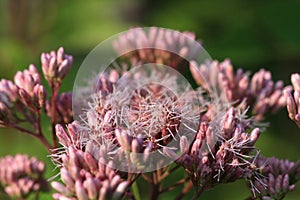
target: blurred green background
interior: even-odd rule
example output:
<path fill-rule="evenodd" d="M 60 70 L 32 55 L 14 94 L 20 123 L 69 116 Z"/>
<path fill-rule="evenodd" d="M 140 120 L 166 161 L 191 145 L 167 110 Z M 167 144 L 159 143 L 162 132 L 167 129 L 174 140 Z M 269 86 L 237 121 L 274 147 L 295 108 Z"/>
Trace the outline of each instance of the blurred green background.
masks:
<path fill-rule="evenodd" d="M 300 72 L 300 1 L 292 0 L 283 1 L 271 0 L 260 1 L 256 0 L 249 1 L 239 0 L 214 1 L 208 0 L 200 1 L 160 0 L 131 0 L 123 1 L 119 0 L 85 1 L 75 0 L 71 1 L 47 0 L 1 0 L 0 5 L 0 78 L 12 79 L 16 71 L 27 68 L 30 63 L 40 66 L 40 53 L 56 49 L 60 46 L 64 46 L 67 53 L 74 55 L 75 61 L 73 69 L 64 84 L 62 90 L 71 90 L 74 78 L 78 68 L 86 55 L 98 44 L 109 36 L 124 31 L 133 26 L 156 26 L 184 31 L 185 30 L 195 32 L 212 58 L 220 60 L 230 58 L 236 68 L 241 67 L 248 70 L 256 71 L 260 68 L 265 68 L 271 71 L 275 80 L 282 79 L 286 84 L 290 84 L 289 76 L 293 72 Z M 270 121 L 270 126 L 262 135 L 257 145 L 264 155 L 290 159 L 295 161 L 300 158 L 299 144 L 300 132 L 296 125 L 288 119 L 286 110 L 284 109 L 277 114 L 267 117 L 266 121 Z M 38 141 L 10 129 L 0 128 L 0 157 L 8 154 L 25 153 L 36 156 L 48 163 L 47 177 L 51 177 L 53 173 L 53 166 L 47 156 L 47 151 L 40 145 Z M 243 181 L 232 184 L 220 185 L 212 190 L 205 193 L 202 199 L 245 199 L 249 194 Z M 300 183 L 297 188 L 287 196 L 286 200 L 295 200 L 300 198 Z M 42 195 L 40 199 L 51 199 L 49 195 Z M 172 199 L 176 193 L 161 199 Z"/>

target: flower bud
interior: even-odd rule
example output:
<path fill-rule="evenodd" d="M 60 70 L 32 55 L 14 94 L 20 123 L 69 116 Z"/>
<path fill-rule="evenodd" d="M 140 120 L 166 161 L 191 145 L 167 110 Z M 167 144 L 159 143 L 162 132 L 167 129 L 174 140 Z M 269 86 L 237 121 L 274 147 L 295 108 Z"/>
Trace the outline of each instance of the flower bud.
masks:
<path fill-rule="evenodd" d="M 290 91 L 286 90 L 285 89 L 284 94 L 286 98 L 287 107 L 289 115 L 289 116 L 293 121 L 295 118 L 296 113 L 297 115 L 297 109 L 296 104 Z"/>
<path fill-rule="evenodd" d="M 31 107 L 33 106 L 31 97 L 24 89 L 20 88 L 19 90 L 19 94 L 21 98 L 22 103 L 26 106 Z"/>
<path fill-rule="evenodd" d="M 67 188 L 74 188 L 75 184 L 75 182 L 73 178 L 72 178 L 70 174 L 65 168 L 61 168 L 60 172 L 61 178 L 61 180 L 65 183 Z"/>
<path fill-rule="evenodd" d="M 130 136 L 129 137 L 129 132 L 124 130 L 118 129 L 116 129 L 115 132 L 116 138 L 119 143 L 120 144 L 124 151 L 130 151 L 131 149 L 131 140 L 132 140 Z"/>
<path fill-rule="evenodd" d="M 69 147 L 71 144 L 70 138 L 69 137 L 67 133 L 63 127 L 59 124 L 58 123 L 55 127 L 56 134 L 58 138 L 60 143 L 65 147 Z"/>
<path fill-rule="evenodd" d="M 64 48 L 60 47 L 57 52 L 57 53 L 53 51 L 49 53 L 42 53 L 41 58 L 42 66 L 42 70 L 45 77 L 48 82 L 55 81 L 59 80 L 59 82 L 66 76 L 70 69 L 73 62 L 73 57 L 68 55 L 64 53 Z"/>
<path fill-rule="evenodd" d="M 88 177 L 86 181 L 84 182 L 84 186 L 86 189 L 88 194 L 88 198 L 91 199 L 96 199 L 98 194 L 98 193 L 95 181 L 94 180 L 92 177 Z"/>
<path fill-rule="evenodd" d="M 76 195 L 78 199 L 79 200 L 88 200 L 88 197 L 86 192 L 82 184 L 78 179 L 75 184 L 75 189 Z"/>
<path fill-rule="evenodd" d="M 232 107 L 227 111 L 223 127 L 224 132 L 223 134 L 225 135 L 223 135 L 225 139 L 231 138 L 233 134 L 235 126 L 235 111 L 233 107 Z"/>
<path fill-rule="evenodd" d="M 255 128 L 250 134 L 250 145 L 254 145 L 254 143 L 258 140 L 260 133 L 260 132 L 259 128 Z"/>
<path fill-rule="evenodd" d="M 294 73 L 296 74 L 292 74 L 291 77 L 291 81 L 293 85 L 294 89 L 294 90 L 299 91 L 300 91 L 300 74 Z"/>
<path fill-rule="evenodd" d="M 113 195 L 113 199 L 118 199 L 125 193 L 127 188 L 129 184 L 128 182 L 124 182 L 120 183 L 117 187 L 116 190 Z"/>
<path fill-rule="evenodd" d="M 96 172 L 98 167 L 97 168 L 97 163 L 96 161 L 90 153 L 86 152 L 84 152 L 84 159 L 88 166 L 91 171 L 92 172 Z"/>
<path fill-rule="evenodd" d="M 45 87 L 42 85 L 36 85 L 34 88 L 34 94 L 38 101 L 39 108 L 43 108 L 44 107 L 47 94 Z"/>

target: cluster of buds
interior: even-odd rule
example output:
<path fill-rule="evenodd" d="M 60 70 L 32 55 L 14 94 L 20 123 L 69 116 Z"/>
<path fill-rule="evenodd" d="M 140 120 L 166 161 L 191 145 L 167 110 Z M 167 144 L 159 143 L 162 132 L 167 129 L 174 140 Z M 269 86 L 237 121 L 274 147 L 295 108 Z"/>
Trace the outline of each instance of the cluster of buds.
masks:
<path fill-rule="evenodd" d="M 46 96 L 46 92 L 45 87 L 41 84 L 41 80 L 40 75 L 34 65 L 30 65 L 28 70 L 27 69 L 22 72 L 21 71 L 17 72 L 14 78 L 14 83 L 8 80 L 2 79 L 0 82 L 0 113 L 0 124 L 4 125 L 11 124 L 16 124 L 23 121 L 36 122 L 36 113 L 40 111 L 43 107 L 45 103 Z M 19 114 L 17 113 L 21 113 L 24 119 L 20 118 Z"/>
<path fill-rule="evenodd" d="M 60 176 L 63 183 L 58 182 L 54 181 L 51 183 L 52 187 L 58 192 L 53 194 L 53 198 L 58 200 L 63 199 L 74 199 L 82 200 L 97 199 L 101 200 L 108 199 L 119 199 L 124 196 L 129 185 L 129 182 L 121 178 L 121 176 L 117 174 L 111 161 L 107 165 L 103 159 L 96 160 L 91 154 L 75 148 L 71 146 L 69 146 L 64 154 L 61 155 L 61 161 Z M 66 134 L 61 137 L 70 138 L 69 135 L 65 132 L 60 132 L 60 134 Z"/>
<path fill-rule="evenodd" d="M 43 162 L 39 161 L 34 157 L 30 158 L 26 155 L 17 154 L 16 156 L 7 156 L 0 159 L 0 183 L 1 187 L 5 190 L 6 194 L 13 198 L 22 199 L 28 197 L 31 193 L 35 192 L 37 193 L 41 191 L 48 191 L 48 185 L 47 181 L 43 177 L 45 170 L 45 165 Z"/>
<path fill-rule="evenodd" d="M 292 91 L 293 90 L 289 89 L 284 90 L 284 94 L 286 99 L 287 104 L 287 108 L 289 115 L 290 119 L 291 119 L 296 122 L 296 123 L 300 128 L 300 74 L 294 74 L 291 76 L 291 80 L 293 87 L 294 91 L 294 95 L 292 95 Z"/>
<path fill-rule="evenodd" d="M 56 81 L 61 82 L 63 78 L 67 75 L 72 65 L 73 61 L 73 57 L 64 53 L 64 49 L 61 47 L 56 51 L 58 52 L 52 51 L 49 53 L 42 53 L 41 58 L 42 66 L 42 70 L 46 80 L 47 80 L 50 85 L 52 81 Z"/>
<path fill-rule="evenodd" d="M 300 161 L 293 162 L 286 160 L 281 160 L 274 157 L 266 158 L 262 156 L 258 156 L 254 161 L 252 165 L 258 175 L 252 177 L 249 181 L 249 188 L 252 192 L 254 196 L 250 199 L 255 199 L 259 198 L 265 200 L 269 200 L 274 199 L 279 200 L 284 199 L 285 195 L 290 191 L 292 191 L 295 187 L 295 183 L 299 180 L 300 176 Z"/>
<path fill-rule="evenodd" d="M 285 99 L 283 93 L 284 86 L 282 81 L 273 82 L 272 77 L 270 72 L 263 69 L 253 75 L 250 81 L 249 72 L 243 72 L 243 69 L 238 69 L 235 75 L 233 67 L 229 60 L 226 60 L 220 63 L 216 61 L 208 62 L 199 66 L 195 61 L 191 62 L 190 67 L 191 72 L 197 84 L 210 92 L 215 92 L 215 90 L 219 91 L 223 101 L 227 101 L 235 105 L 242 104 L 247 104 L 241 106 L 247 108 L 249 105 L 256 120 L 259 121 L 263 119 L 265 114 L 271 111 L 274 112 L 278 111 L 281 107 L 285 106 Z"/>
<path fill-rule="evenodd" d="M 56 123 L 69 123 L 73 120 L 72 103 L 72 93 L 70 92 L 59 94 L 61 80 L 65 77 L 71 66 L 73 57 L 65 54 L 63 48 L 60 47 L 56 55 L 53 50 L 50 54 L 44 53 L 42 55 L 42 64 L 43 74 L 49 84 L 51 90 L 49 95 L 47 95 L 46 89 L 44 85 L 42 85 L 41 76 L 35 65 L 30 65 L 29 68 L 22 71 L 17 72 L 14 77 L 14 82 L 3 79 L 0 82 L 0 126 L 4 126 L 13 128 L 37 138 L 49 149 L 53 147 L 57 147 L 54 127 Z M 51 119 L 53 130 L 53 146 L 49 143 L 42 132 L 41 122 L 42 111 L 45 111 L 46 113 Z M 33 128 L 28 128 L 28 126 L 23 126 L 24 122 L 28 122 Z"/>
<path fill-rule="evenodd" d="M 34 111 L 36 111 L 44 106 L 44 104 L 46 97 L 46 91 L 44 87 L 41 83 L 41 78 L 39 73 L 34 65 L 30 65 L 28 71 L 27 69 L 22 72 L 17 72 L 14 78 L 14 81 L 19 90 L 20 99 L 23 104 L 28 107 Z"/>
<path fill-rule="evenodd" d="M 0 125 L 2 125 L 2 126 L 8 123 L 10 123 L 10 121 L 17 121 L 16 116 L 15 118 L 12 112 L 12 111 L 15 106 L 19 104 L 19 94 L 17 86 L 12 82 L 8 80 L 2 79 L 0 82 Z"/>
<path fill-rule="evenodd" d="M 120 35 L 117 39 L 113 44 L 115 49 L 120 55 L 130 59 L 132 64 L 133 63 L 141 62 L 146 63 L 152 63 L 163 64 L 174 68 L 178 68 L 180 64 L 187 55 L 191 56 L 191 55 L 195 49 L 190 48 L 190 44 L 195 38 L 195 34 L 191 32 L 184 32 L 182 33 L 155 27 L 150 27 L 148 31 L 142 28 L 137 28 L 131 29 L 125 33 Z"/>
<path fill-rule="evenodd" d="M 210 122 L 205 121 L 201 122 L 199 131 L 190 147 L 186 146 L 186 140 L 182 138 L 181 143 L 181 147 L 185 154 L 176 161 L 183 166 L 185 170 L 190 177 L 196 189 L 197 188 L 203 188 L 204 190 L 209 189 L 220 183 L 226 183 L 235 181 L 239 179 L 245 179 L 252 175 L 253 171 L 251 167 L 251 159 L 253 155 L 257 151 L 254 146 L 255 143 L 259 137 L 259 129 L 257 128 L 248 133 L 246 131 L 239 121 L 235 114 L 235 110 L 232 106 L 221 118 L 217 119 L 211 118 Z"/>
<path fill-rule="evenodd" d="M 137 194 L 129 191 L 132 183 L 144 172 L 152 172 L 151 178 L 145 174 L 141 176 L 153 186 L 153 193 L 150 199 L 157 199 L 158 195 L 190 180 L 195 189 L 197 198 L 204 190 L 210 189 L 221 183 L 233 182 L 239 179 L 244 179 L 248 182 L 253 195 L 250 199 L 283 199 L 287 192 L 292 190 L 300 177 L 300 161 L 295 163 L 274 158 L 267 159 L 261 156 L 255 146 L 261 131 L 254 127 L 255 122 L 262 120 L 266 113 L 277 110 L 286 104 L 290 117 L 300 128 L 300 74 L 294 74 L 291 79 L 294 87 L 294 94 L 289 86 L 284 88 L 282 80 L 274 83 L 270 72 L 262 69 L 250 78 L 249 73 L 239 69 L 235 72 L 229 60 L 221 61 L 208 61 L 200 66 L 197 53 L 202 48 L 193 44 L 195 34 L 188 32 L 181 33 L 154 27 L 148 29 L 136 28 L 118 36 L 113 45 L 119 56 L 127 62 L 117 67 L 119 60 L 109 66 L 114 68 L 98 74 L 96 78 L 90 77 L 86 88 L 75 88 L 73 100 L 71 92 L 59 94 L 60 87 L 73 62 L 73 57 L 64 53 L 64 48 L 41 54 L 42 72 L 50 87 L 50 92 L 47 96 L 45 87 L 41 83 L 41 76 L 33 64 L 26 70 L 15 75 L 14 81 L 0 80 L 0 125 L 12 127 L 36 137 L 49 149 L 54 148 L 52 159 L 59 166 L 61 182 L 53 181 L 51 185 L 56 191 L 52 197 L 58 200 L 119 199 Z M 8 156 L 0 160 L 0 185 L 10 197 L 25 198 L 33 191 L 47 190 L 47 186 L 42 176 L 45 169 L 44 164 L 29 156 L 18 155 L 14 157 Z M 172 172 L 167 166 L 175 160 L 178 167 L 182 166 L 188 176 L 168 188 L 162 189 L 159 183 Z M 53 147 L 47 140 L 42 132 L 41 113 L 43 109 L 51 119 Z M 177 72 L 183 69 L 189 63 L 191 73 L 199 87 L 195 92 Z M 33 125 L 34 132 L 22 126 L 20 122 L 28 122 Z M 78 120 L 72 122 L 74 113 Z M 63 146 L 59 149 L 58 142 Z M 62 126 L 67 124 L 67 130 Z M 248 119 L 247 114 L 252 114 Z"/>

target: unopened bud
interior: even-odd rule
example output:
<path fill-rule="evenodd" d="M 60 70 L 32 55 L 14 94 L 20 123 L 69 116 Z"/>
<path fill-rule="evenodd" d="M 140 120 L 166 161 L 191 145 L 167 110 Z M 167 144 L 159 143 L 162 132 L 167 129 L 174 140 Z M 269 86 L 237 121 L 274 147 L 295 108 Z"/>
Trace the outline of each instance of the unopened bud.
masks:
<path fill-rule="evenodd" d="M 295 73 L 297 74 L 292 74 L 291 77 L 291 81 L 293 85 L 294 89 L 294 90 L 299 91 L 300 91 L 300 74 Z"/>
<path fill-rule="evenodd" d="M 129 132 L 124 130 L 118 129 L 116 129 L 115 132 L 116 138 L 120 145 L 122 147 L 124 151 L 130 151 L 131 149 L 131 137 L 129 136 Z"/>
<path fill-rule="evenodd" d="M 75 184 L 75 189 L 76 195 L 78 199 L 79 200 L 88 200 L 88 197 L 86 192 L 81 182 L 82 181 L 77 180 Z"/>
<path fill-rule="evenodd" d="M 125 193 L 127 188 L 129 184 L 127 181 L 123 181 L 125 182 L 120 183 L 116 189 L 113 195 L 113 199 L 118 199 Z"/>
<path fill-rule="evenodd" d="M 30 107 L 32 107 L 32 101 L 31 97 L 24 89 L 20 88 L 19 90 L 19 94 L 21 98 L 22 103 L 27 106 Z"/>
<path fill-rule="evenodd" d="M 296 104 L 290 91 L 286 90 L 284 92 L 285 99 L 286 97 L 287 108 L 289 115 L 289 116 L 293 121 L 295 118 L 295 114 L 296 116 L 297 112 Z"/>
<path fill-rule="evenodd" d="M 98 193 L 95 181 L 94 180 L 92 177 L 88 177 L 86 181 L 84 182 L 84 186 L 86 189 L 88 194 L 88 198 L 91 199 L 96 199 L 98 194 Z"/>
<path fill-rule="evenodd" d="M 55 127 L 57 138 L 58 136 L 59 141 L 63 146 L 67 147 L 71 145 L 71 142 L 69 137 L 67 133 L 63 127 L 59 124 L 58 123 Z"/>

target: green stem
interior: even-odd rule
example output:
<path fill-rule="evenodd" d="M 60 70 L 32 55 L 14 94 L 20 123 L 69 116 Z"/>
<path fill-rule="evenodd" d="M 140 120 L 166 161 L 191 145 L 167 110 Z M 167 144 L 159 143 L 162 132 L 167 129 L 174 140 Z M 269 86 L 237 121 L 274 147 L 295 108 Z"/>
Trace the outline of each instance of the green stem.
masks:
<path fill-rule="evenodd" d="M 134 181 L 131 186 L 132 192 L 133 190 L 133 195 L 136 200 L 141 200 L 141 199 L 138 186 L 137 181 Z"/>

